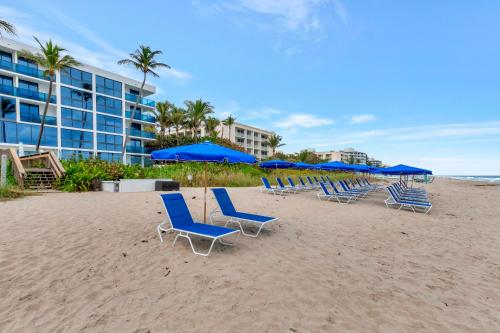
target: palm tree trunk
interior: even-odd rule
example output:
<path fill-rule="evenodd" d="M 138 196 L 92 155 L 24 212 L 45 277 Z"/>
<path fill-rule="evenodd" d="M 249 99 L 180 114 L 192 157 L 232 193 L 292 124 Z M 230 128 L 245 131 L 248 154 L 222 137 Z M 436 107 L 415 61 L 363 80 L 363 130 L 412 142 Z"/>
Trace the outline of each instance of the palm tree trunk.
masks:
<path fill-rule="evenodd" d="M 125 159 L 126 147 L 127 144 L 129 139 L 129 134 L 131 129 L 132 119 L 134 119 L 135 115 L 135 113 L 139 105 L 140 100 L 142 99 L 143 89 L 145 85 L 146 79 L 146 73 L 144 73 L 144 75 L 142 83 L 139 91 L 139 95 L 138 95 L 135 103 L 133 108 L 131 112 L 130 122 L 128 128 L 126 128 L 126 132 L 125 137 L 123 144 L 122 151 L 122 160 L 124 164 L 126 163 Z"/>
<path fill-rule="evenodd" d="M 177 124 L 175 127 L 176 134 L 176 138 L 177 146 L 179 145 L 179 132 L 178 134 L 179 130 L 179 126 Z"/>
<path fill-rule="evenodd" d="M 45 103 L 44 110 L 41 121 L 40 129 L 37 141 L 36 149 L 35 150 L 38 154 L 41 143 L 46 117 L 52 93 L 53 85 L 53 75 L 50 75 L 49 86 L 49 90 L 47 96 L 46 102 Z"/>

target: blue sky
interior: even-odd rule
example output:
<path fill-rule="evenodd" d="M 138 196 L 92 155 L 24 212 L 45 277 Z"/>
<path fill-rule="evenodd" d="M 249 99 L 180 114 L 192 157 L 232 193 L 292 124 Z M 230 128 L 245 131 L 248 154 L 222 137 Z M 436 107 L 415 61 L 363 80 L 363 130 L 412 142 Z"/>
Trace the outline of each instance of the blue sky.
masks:
<path fill-rule="evenodd" d="M 136 77 L 132 69 L 117 66 L 115 62 L 142 43 L 163 51 L 162 60 L 172 66 L 172 70 L 161 72 L 161 79 L 151 81 L 159 88 L 155 100 L 167 99 L 179 104 L 188 99 L 204 98 L 214 105 L 218 116 L 235 115 L 238 121 L 273 130 L 284 137 L 284 152 L 293 152 L 307 148 L 326 150 L 353 147 L 389 164 L 404 163 L 433 169 L 437 174 L 500 174 L 500 1 L 466 1 L 298 0 L 149 1 L 141 1 L 139 7 L 120 1 L 40 1 L 4 0 L 0 6 L 0 16 L 15 23 L 21 40 L 30 42 L 32 34 L 44 39 L 51 38 L 70 50 L 81 61 Z"/>

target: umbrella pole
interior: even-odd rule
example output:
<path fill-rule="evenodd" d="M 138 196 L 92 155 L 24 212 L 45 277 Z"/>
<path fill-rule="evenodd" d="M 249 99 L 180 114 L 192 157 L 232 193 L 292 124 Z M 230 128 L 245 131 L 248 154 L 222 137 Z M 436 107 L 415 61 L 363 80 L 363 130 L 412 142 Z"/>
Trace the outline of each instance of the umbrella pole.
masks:
<path fill-rule="evenodd" d="M 207 176 L 208 162 L 205 162 L 205 167 L 204 184 L 204 223 L 206 223 L 206 217 L 207 199 Z"/>

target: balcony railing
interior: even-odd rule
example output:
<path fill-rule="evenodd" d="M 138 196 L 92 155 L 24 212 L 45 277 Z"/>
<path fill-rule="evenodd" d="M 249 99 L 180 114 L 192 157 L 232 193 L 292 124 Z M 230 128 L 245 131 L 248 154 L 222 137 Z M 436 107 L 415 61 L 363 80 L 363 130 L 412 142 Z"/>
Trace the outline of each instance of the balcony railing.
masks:
<path fill-rule="evenodd" d="M 151 154 L 152 150 L 152 148 L 144 147 L 131 146 L 127 146 L 126 149 L 126 151 L 130 153 L 147 154 Z"/>
<path fill-rule="evenodd" d="M 39 115 L 29 115 L 21 114 L 20 116 L 20 120 L 26 122 L 39 123 L 40 125 L 42 117 Z M 45 120 L 45 124 L 48 125 L 56 126 L 57 124 L 57 118 L 53 116 L 46 116 Z"/>
<path fill-rule="evenodd" d="M 30 90 L 7 85 L 0 85 L 0 93 L 11 95 L 34 100 L 45 102 L 47 98 L 48 95 L 45 93 Z M 52 95 L 50 101 L 52 103 L 56 103 L 57 99 L 55 95 Z"/>
<path fill-rule="evenodd" d="M 141 98 L 139 102 L 140 104 L 152 107 L 155 107 L 155 101 L 144 98 Z M 128 101 L 133 102 L 135 103 L 138 97 L 138 96 L 134 94 L 126 93 L 125 95 L 125 99 Z"/>
<path fill-rule="evenodd" d="M 50 77 L 44 73 L 44 71 L 26 66 L 3 60 L 1 61 L 0 62 L 0 68 L 21 74 L 41 79 L 49 81 Z"/>
<path fill-rule="evenodd" d="M 156 123 L 156 118 L 152 115 L 141 113 L 136 111 L 134 115 L 134 119 L 137 120 L 138 120 L 151 123 Z M 131 115 L 132 111 L 126 111 L 126 116 L 127 118 L 131 118 Z"/>
<path fill-rule="evenodd" d="M 139 130 L 137 129 L 131 128 L 129 134 L 131 136 L 137 137 L 154 139 L 155 137 L 155 133 L 144 131 Z"/>

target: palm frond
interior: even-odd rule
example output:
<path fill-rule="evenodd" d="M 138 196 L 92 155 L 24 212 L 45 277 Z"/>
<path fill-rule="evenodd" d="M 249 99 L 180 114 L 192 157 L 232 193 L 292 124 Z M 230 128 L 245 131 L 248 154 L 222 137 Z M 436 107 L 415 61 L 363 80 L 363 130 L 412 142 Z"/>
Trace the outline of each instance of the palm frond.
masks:
<path fill-rule="evenodd" d="M 3 30 L 9 34 L 16 36 L 17 35 L 15 27 L 10 23 L 4 20 L 0 20 L 0 29 Z M 1 37 L 1 32 L 0 35 Z"/>

